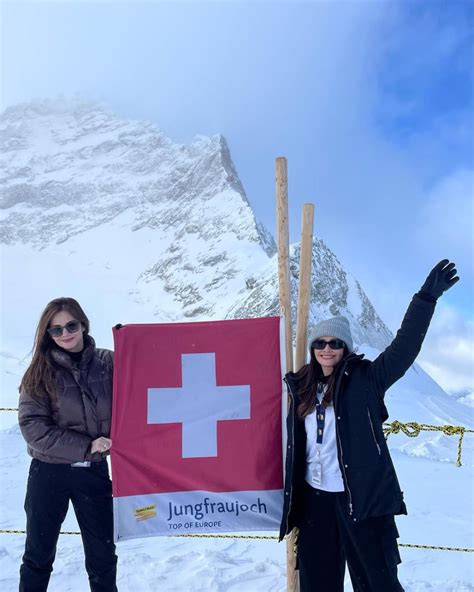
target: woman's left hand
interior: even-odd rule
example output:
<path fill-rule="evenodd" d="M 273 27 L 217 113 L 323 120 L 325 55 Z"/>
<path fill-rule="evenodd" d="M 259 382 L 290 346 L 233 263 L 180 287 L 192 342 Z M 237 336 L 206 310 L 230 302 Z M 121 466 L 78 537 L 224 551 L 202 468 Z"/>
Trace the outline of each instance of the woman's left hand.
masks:
<path fill-rule="evenodd" d="M 447 259 L 444 259 L 437 264 L 431 271 L 424 283 L 420 291 L 434 301 L 436 301 L 442 294 L 453 286 L 459 279 L 455 265 Z"/>
<path fill-rule="evenodd" d="M 100 437 L 92 441 L 91 448 L 91 453 L 97 453 L 95 452 L 104 453 L 111 449 L 112 444 L 112 440 L 110 438 L 104 437 Z"/>

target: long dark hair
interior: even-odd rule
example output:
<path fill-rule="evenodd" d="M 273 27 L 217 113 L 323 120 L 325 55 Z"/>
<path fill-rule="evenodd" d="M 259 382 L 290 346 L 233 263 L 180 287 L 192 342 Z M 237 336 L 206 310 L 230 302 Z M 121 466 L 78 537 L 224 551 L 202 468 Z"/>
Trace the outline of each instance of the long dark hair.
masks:
<path fill-rule="evenodd" d="M 295 375 L 300 379 L 302 385 L 298 392 L 298 395 L 300 400 L 297 409 L 297 414 L 300 419 L 304 419 L 308 415 L 316 408 L 316 391 L 318 382 L 324 377 L 321 365 L 317 361 L 313 349 L 310 347 L 310 362 L 302 367 Z M 344 350 L 343 357 L 334 368 L 327 381 L 327 387 L 323 399 L 323 406 L 327 407 L 332 404 L 335 386 L 343 366 L 344 360 L 349 352 L 345 345 Z"/>
<path fill-rule="evenodd" d="M 80 305 L 75 299 L 67 297 L 60 297 L 49 302 L 40 317 L 36 331 L 34 340 L 32 360 L 22 379 L 19 390 L 34 395 L 42 397 L 47 396 L 53 397 L 56 389 L 55 380 L 55 367 L 52 359 L 49 354 L 51 347 L 56 347 L 47 330 L 54 315 L 62 311 L 68 312 L 74 319 L 82 323 L 84 331 L 84 336 L 88 335 L 90 327 L 89 320 Z"/>

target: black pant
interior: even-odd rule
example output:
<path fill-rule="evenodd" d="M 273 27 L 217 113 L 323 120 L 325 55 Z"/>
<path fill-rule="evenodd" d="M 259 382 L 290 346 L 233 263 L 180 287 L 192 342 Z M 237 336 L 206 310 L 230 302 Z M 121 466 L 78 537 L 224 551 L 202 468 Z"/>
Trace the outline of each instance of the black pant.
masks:
<path fill-rule="evenodd" d="M 69 499 L 72 502 L 80 529 L 85 553 L 85 564 L 92 592 L 116 592 L 116 567 L 117 559 L 113 537 L 113 513 L 111 485 L 106 462 L 92 463 L 90 467 L 74 467 L 67 465 L 46 463 L 33 459 L 30 467 L 25 504 L 27 520 L 27 533 L 24 556 L 20 571 L 20 592 L 46 592 L 52 570 L 60 529 L 68 511 Z"/>
<path fill-rule="evenodd" d="M 302 516 L 298 541 L 298 557 L 301 592 L 343 592 L 345 565 L 347 561 L 354 592 L 404 592 L 397 575 L 397 564 L 401 562 L 396 539 L 398 535 L 393 516 L 383 516 L 364 520 L 359 523 L 353 521 L 348 514 L 346 494 L 321 491 L 313 488 L 306 484 Z"/>

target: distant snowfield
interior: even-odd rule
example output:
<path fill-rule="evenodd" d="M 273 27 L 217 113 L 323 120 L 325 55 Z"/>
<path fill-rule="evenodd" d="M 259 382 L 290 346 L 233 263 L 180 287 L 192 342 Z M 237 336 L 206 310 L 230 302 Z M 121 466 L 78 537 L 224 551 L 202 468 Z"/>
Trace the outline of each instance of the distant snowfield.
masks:
<path fill-rule="evenodd" d="M 121 542 L 118 546 L 119 566 L 118 586 L 121 592 L 205 592 L 284 592 L 286 588 L 286 569 L 285 544 L 272 540 L 161 537 Z M 397 519 L 401 543 L 473 548 L 473 468 L 474 434 L 465 434 L 462 467 L 455 467 L 458 437 L 427 432 L 414 439 L 401 435 L 390 435 L 389 443 L 410 514 Z M 450 398 L 416 364 L 387 394 L 387 405 L 391 414 L 390 420 L 415 421 L 426 423 L 462 425 L 472 428 L 472 408 L 462 405 Z M 400 578 L 407 592 L 474 592 L 474 565 L 472 553 L 467 553 L 401 548 Z M 0 529 L 24 529 L 23 502 L 29 461 L 14 413 L 2 412 L 0 426 Z M 62 535 L 59 542 L 57 557 L 50 587 L 51 592 L 85 592 L 88 588 L 80 537 L 76 535 Z M 18 590 L 18 573 L 24 542 L 24 535 L 0 534 L 0 589 L 6 592 Z M 23 368 L 15 357 L 3 352 L 2 406 L 16 406 L 15 389 Z M 62 528 L 66 531 L 79 529 L 71 510 Z M 349 592 L 352 588 L 347 576 L 345 591 Z M 363 348 L 371 358 L 377 352 Z M 276 537 L 276 532 L 260 534 Z"/>

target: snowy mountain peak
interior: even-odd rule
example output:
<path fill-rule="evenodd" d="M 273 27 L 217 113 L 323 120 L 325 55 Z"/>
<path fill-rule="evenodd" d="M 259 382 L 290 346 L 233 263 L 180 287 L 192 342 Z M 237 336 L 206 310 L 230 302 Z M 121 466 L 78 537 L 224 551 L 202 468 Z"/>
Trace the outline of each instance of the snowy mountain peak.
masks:
<path fill-rule="evenodd" d="M 311 289 L 312 296 L 308 322 L 310 327 L 323 319 L 342 314 L 348 318 L 355 344 L 369 344 L 376 349 L 383 350 L 394 337 L 380 318 L 357 280 L 345 271 L 337 258 L 322 240 L 315 237 L 313 241 L 312 256 Z M 247 285 L 251 290 L 242 301 L 236 303 L 229 312 L 229 317 L 263 316 L 279 314 L 278 277 L 277 268 L 278 262 L 276 254 L 260 276 L 254 275 L 247 278 Z M 299 273 L 300 244 L 292 244 L 290 248 L 290 279 L 292 298 L 293 331 L 296 331 L 296 313 Z"/>
<path fill-rule="evenodd" d="M 194 219 L 201 228 L 212 225 L 217 219 L 213 201 L 218 200 L 219 227 L 233 228 L 234 233 L 260 245 L 268 252 L 275 251 L 274 243 L 256 222 L 232 161 L 226 141 L 220 134 L 211 138 L 198 135 L 189 146 L 174 143 L 150 123 L 122 120 L 100 105 L 79 100 L 37 102 L 10 108 L 2 115 L 0 122 L 2 141 L 0 204 L 4 212 L 0 227 L 2 243 L 11 244 L 20 242 L 43 248 L 48 244 L 65 242 L 70 237 L 109 221 L 127 210 L 133 212 L 135 230 L 147 226 L 151 228 L 192 225 Z"/>
<path fill-rule="evenodd" d="M 14 250 L 22 246 L 35 260 L 42 259 L 39 268 L 70 266 L 84 281 L 108 292 L 114 284 L 116 294 L 126 295 L 120 309 L 134 308 L 133 317 L 143 319 L 152 315 L 158 320 L 221 318 L 278 314 L 277 265 L 276 247 L 272 235 L 257 222 L 233 163 L 227 142 L 222 135 L 195 137 L 189 145 L 176 144 L 151 123 L 120 119 L 104 106 L 79 99 L 56 99 L 11 107 L 0 118 L 3 146 L 1 161 L 0 201 L 3 212 L 0 222 L 0 241 Z M 315 238 L 313 252 L 313 297 L 309 323 L 334 314 L 346 314 L 351 322 L 356 342 L 382 348 L 392 336 L 376 313 L 357 281 L 347 274 L 335 256 L 322 241 Z M 299 246 L 292 246 L 291 267 L 293 295 L 296 304 Z M 68 282 L 58 282 L 57 293 L 71 293 Z"/>

